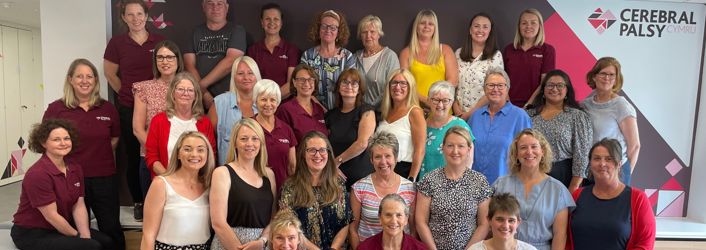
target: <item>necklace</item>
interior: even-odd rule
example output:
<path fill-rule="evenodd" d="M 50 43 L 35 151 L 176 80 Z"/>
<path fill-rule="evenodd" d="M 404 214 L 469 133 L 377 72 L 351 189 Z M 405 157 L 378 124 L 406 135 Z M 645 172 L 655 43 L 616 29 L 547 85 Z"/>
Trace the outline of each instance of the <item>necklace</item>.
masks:
<path fill-rule="evenodd" d="M 378 53 L 383 50 L 383 48 L 382 46 L 378 46 L 372 50 L 364 50 L 364 57 L 369 57 L 374 55 Z"/>

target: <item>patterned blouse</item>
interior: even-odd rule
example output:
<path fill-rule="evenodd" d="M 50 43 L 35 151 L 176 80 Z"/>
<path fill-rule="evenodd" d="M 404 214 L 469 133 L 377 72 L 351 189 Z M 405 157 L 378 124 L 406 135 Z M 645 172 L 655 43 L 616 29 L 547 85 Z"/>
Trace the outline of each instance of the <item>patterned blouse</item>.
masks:
<path fill-rule="evenodd" d="M 470 62 L 465 61 L 460 58 L 460 52 L 461 48 L 458 48 L 455 53 L 459 69 L 459 82 L 456 94 L 456 100 L 458 100 L 464 112 L 466 112 L 476 104 L 480 98 L 484 96 L 484 91 L 483 87 L 486 73 L 491 67 L 496 67 L 503 68 L 504 63 L 500 51 L 496 51 L 495 55 L 490 60 L 481 60 L 482 54 L 475 58 Z"/>
<path fill-rule="evenodd" d="M 169 86 L 169 83 L 163 81 L 158 79 L 153 79 L 135 83 L 134 82 L 132 91 L 135 98 L 139 99 L 146 104 L 147 111 L 146 128 L 148 127 L 153 117 L 157 114 L 166 111 L 166 98 Z M 143 157 L 145 153 L 144 145 L 141 145 L 140 151 Z"/>
<path fill-rule="evenodd" d="M 334 91 L 336 82 L 341 73 L 345 70 L 355 66 L 355 60 L 352 52 L 344 48 L 340 48 L 338 53 L 334 56 L 330 58 L 324 58 L 319 53 L 319 47 L 317 46 L 304 51 L 301 57 L 301 62 L 314 68 L 319 77 L 318 92 L 314 94 L 323 106 L 328 110 L 334 109 L 335 103 L 335 95 Z"/>
<path fill-rule="evenodd" d="M 433 238 L 439 250 L 451 250 L 464 249 L 476 228 L 477 222 L 477 213 L 479 204 L 489 198 L 493 192 L 484 175 L 476 171 L 469 169 L 466 170 L 461 178 L 457 180 L 452 180 L 447 178 L 444 171 L 445 168 L 438 168 L 427 174 L 424 179 L 417 183 L 417 189 L 419 193 L 431 198 L 428 222 Z"/>
<path fill-rule="evenodd" d="M 545 120 L 534 108 L 527 111 L 532 121 L 533 127 L 538 130 L 544 135 L 551 146 L 554 158 L 554 162 L 556 162 L 568 159 L 572 159 L 572 176 L 579 176 L 583 178 L 587 178 L 588 157 L 588 153 L 592 145 L 593 129 L 589 115 L 585 112 L 571 107 L 565 107 L 564 111 L 549 120 Z"/>
<path fill-rule="evenodd" d="M 286 181 L 283 187 L 279 203 L 280 209 L 288 209 L 294 213 L 301 222 L 304 236 L 314 244 L 322 249 L 328 249 L 330 248 L 334 238 L 338 232 L 352 221 L 352 212 L 350 208 L 349 196 L 344 185 L 343 180 L 339 179 L 338 186 L 344 191 L 337 201 L 331 204 L 323 204 L 323 198 L 320 186 L 312 187 L 317 201 L 312 207 L 295 207 L 293 203 L 293 197 L 295 193 L 301 192 L 293 186 L 291 181 Z"/>

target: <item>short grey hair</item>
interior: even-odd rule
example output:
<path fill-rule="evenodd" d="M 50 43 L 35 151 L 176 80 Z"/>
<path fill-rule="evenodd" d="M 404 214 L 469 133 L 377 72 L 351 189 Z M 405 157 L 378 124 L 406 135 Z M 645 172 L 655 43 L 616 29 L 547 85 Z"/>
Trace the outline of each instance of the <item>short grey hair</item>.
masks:
<path fill-rule="evenodd" d="M 264 79 L 257 81 L 253 89 L 252 95 L 255 101 L 262 95 L 274 95 L 276 99 L 278 106 L 281 102 L 281 93 L 280 88 L 278 84 L 272 80 L 268 79 Z"/>
<path fill-rule="evenodd" d="M 358 38 L 360 39 L 361 34 L 363 29 L 364 28 L 368 25 L 372 24 L 373 28 L 379 33 L 380 37 L 384 37 L 384 32 L 383 32 L 381 19 L 377 16 L 371 15 L 367 15 L 360 20 L 358 24 L 357 35 Z"/>
<path fill-rule="evenodd" d="M 399 147 L 399 143 L 395 135 L 389 132 L 385 131 L 377 131 L 369 140 L 368 146 L 367 150 L 369 151 L 371 157 L 373 157 L 373 153 L 372 150 L 375 146 L 392 148 L 395 159 L 399 158 L 398 157 Z"/>
<path fill-rule="evenodd" d="M 501 76 L 505 79 L 508 90 L 509 89 L 511 85 L 510 84 L 510 79 L 507 73 L 503 68 L 497 67 L 492 67 L 487 70 L 486 75 L 484 79 L 484 85 L 488 78 L 492 75 L 497 75 Z"/>
<path fill-rule="evenodd" d="M 454 101 L 455 97 L 455 88 L 450 82 L 443 80 L 433 83 L 429 90 L 428 95 L 430 97 L 438 93 L 444 93 L 449 95 L 452 102 Z"/>
<path fill-rule="evenodd" d="M 403 205 L 404 205 L 404 209 L 405 215 L 409 217 L 410 215 L 410 210 L 409 206 L 406 202 L 399 194 L 395 193 L 390 193 L 383 198 L 380 203 L 378 211 L 378 215 L 379 217 L 382 215 L 383 211 L 384 204 L 391 201 L 393 202 L 397 202 Z"/>

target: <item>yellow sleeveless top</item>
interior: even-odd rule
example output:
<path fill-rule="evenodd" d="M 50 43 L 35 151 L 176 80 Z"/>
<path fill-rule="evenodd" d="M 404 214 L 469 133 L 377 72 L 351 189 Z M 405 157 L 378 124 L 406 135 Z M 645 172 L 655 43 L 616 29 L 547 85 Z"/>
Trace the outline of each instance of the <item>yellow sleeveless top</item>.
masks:
<path fill-rule="evenodd" d="M 409 69 L 415 78 L 417 86 L 417 90 L 419 94 L 426 97 L 431 86 L 434 82 L 441 80 L 445 80 L 445 65 L 443 53 L 439 59 L 437 64 L 433 65 L 424 64 L 418 61 L 414 58 L 412 58 L 411 63 Z"/>

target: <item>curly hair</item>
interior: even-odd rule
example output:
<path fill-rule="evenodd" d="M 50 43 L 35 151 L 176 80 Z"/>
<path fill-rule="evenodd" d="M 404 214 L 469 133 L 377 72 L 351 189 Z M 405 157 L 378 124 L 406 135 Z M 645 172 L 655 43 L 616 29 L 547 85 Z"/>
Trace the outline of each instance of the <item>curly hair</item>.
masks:
<path fill-rule="evenodd" d="M 509 160 L 509 164 L 510 170 L 512 174 L 516 174 L 520 172 L 521 166 L 518 155 L 519 151 L 518 147 L 518 143 L 521 137 L 526 135 L 532 137 L 538 141 L 543 152 L 542 158 L 539 164 L 539 171 L 543 173 L 548 173 L 551 169 L 553 159 L 553 155 L 551 147 L 546 139 L 541 132 L 535 129 L 527 128 L 518 133 L 513 140 L 512 144 L 510 145 Z"/>
<path fill-rule="evenodd" d="M 29 136 L 28 147 L 31 151 L 37 153 L 42 154 L 46 152 L 46 149 L 43 145 L 48 139 L 51 132 L 56 129 L 61 128 L 65 129 L 68 133 L 72 143 L 72 147 L 75 148 L 78 144 L 79 141 L 78 132 L 72 122 L 67 120 L 59 119 L 47 119 L 40 123 L 34 124 L 31 131 Z"/>
<path fill-rule="evenodd" d="M 321 41 L 319 33 L 321 26 L 321 20 L 326 17 L 330 17 L 338 21 L 339 25 L 336 40 L 336 47 L 343 47 L 347 46 L 349 39 L 350 35 L 350 31 L 346 20 L 344 15 L 339 11 L 330 10 L 326 10 L 316 15 L 309 26 L 309 30 L 307 36 L 308 39 L 318 45 Z"/>

